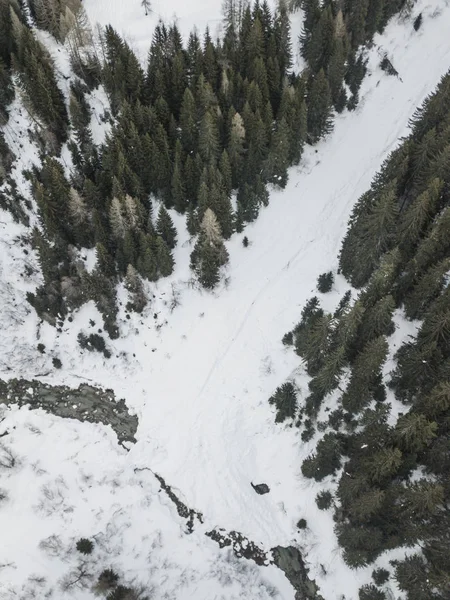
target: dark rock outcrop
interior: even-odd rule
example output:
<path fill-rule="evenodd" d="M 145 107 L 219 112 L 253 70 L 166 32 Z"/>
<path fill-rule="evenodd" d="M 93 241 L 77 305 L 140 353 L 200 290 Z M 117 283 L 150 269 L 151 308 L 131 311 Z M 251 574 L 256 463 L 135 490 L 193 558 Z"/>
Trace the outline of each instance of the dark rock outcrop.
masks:
<path fill-rule="evenodd" d="M 8 381 L 0 380 L 0 404 L 24 406 L 28 405 L 33 409 L 40 408 L 58 417 L 76 419 L 82 422 L 100 423 L 111 426 L 117 436 L 119 443 L 136 441 L 135 436 L 138 424 L 138 417 L 130 414 L 124 400 L 116 400 L 113 391 L 82 384 L 76 389 L 65 386 L 53 386 L 36 380 L 12 379 Z"/>
<path fill-rule="evenodd" d="M 321 600 L 321 596 L 317 594 L 317 587 L 314 581 L 310 579 L 301 554 L 299 550 L 292 546 L 284 547 L 278 546 L 272 549 L 273 560 L 274 564 L 284 572 L 287 578 L 296 591 L 295 600 Z"/>
<path fill-rule="evenodd" d="M 253 488 L 259 495 L 263 495 L 269 493 L 270 491 L 270 489 L 268 485 L 264 483 L 254 485 L 252 482 L 251 484 Z"/>

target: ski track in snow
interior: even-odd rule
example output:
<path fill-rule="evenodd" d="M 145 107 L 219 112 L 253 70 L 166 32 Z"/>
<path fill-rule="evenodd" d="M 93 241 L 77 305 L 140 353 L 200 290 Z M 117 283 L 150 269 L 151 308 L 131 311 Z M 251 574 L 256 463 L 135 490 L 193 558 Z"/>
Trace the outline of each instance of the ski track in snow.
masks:
<path fill-rule="evenodd" d="M 317 510 L 314 498 L 321 487 L 301 476 L 300 463 L 314 448 L 314 442 L 303 443 L 294 429 L 277 425 L 267 400 L 276 387 L 299 370 L 299 359 L 281 346 L 281 338 L 299 319 L 303 303 L 314 294 L 317 275 L 336 266 L 337 255 L 353 205 L 370 184 L 382 161 L 406 133 L 409 117 L 450 66 L 450 6 L 443 0 L 432 5 L 419 0 L 414 15 L 423 10 L 425 22 L 417 34 L 413 30 L 411 21 L 391 23 L 369 54 L 369 74 L 362 84 L 360 105 L 354 113 L 337 116 L 333 134 L 313 148 L 307 148 L 300 165 L 292 169 L 285 191 L 271 191 L 270 206 L 262 210 L 257 221 L 227 243 L 230 254 L 229 286 L 212 295 L 181 284 L 188 279 L 188 249 L 182 236 L 176 252 L 177 272 L 154 287 L 157 298 L 146 318 L 132 316 L 137 331 L 111 344 L 118 354 L 123 351 L 138 358 L 133 363 L 114 358 L 107 362 L 95 355 L 80 356 L 75 335 L 92 318 L 93 310 L 85 307 L 76 315 L 72 328 L 58 336 L 47 324 L 40 328 L 43 341 L 58 348 L 65 369 L 46 379 L 76 385 L 84 378 L 112 388 L 139 416 L 138 442 L 110 468 L 148 467 L 162 475 L 188 506 L 204 513 L 206 530 L 216 527 L 239 531 L 266 548 L 298 542 L 307 552 L 306 559 L 325 599 L 356 598 L 358 586 L 367 581 L 371 569 L 348 570 L 336 546 L 331 515 Z M 182 287 L 181 304 L 170 315 L 161 300 L 169 296 L 171 282 Z M 22 330 L 13 332 L 20 344 L 32 344 L 37 320 L 31 314 Z M 380 50 L 387 51 L 402 79 L 385 76 L 378 67 Z M 105 22 L 104 2 L 85 1 L 88 14 Z M 18 374 L 25 367 L 14 363 L 16 352 L 8 358 L 4 346 L 2 359 Z M 258 497 L 249 483 L 268 483 L 271 493 Z M 302 516 L 308 520 L 308 530 L 300 533 L 294 525 Z M 252 244 L 243 249 L 242 236 L 246 234 Z M 151 32 L 146 23 L 145 38 L 148 49 Z M 168 320 L 157 332 L 154 324 Z M 436 5 L 442 12 L 432 19 Z M 135 43 L 143 48 L 143 41 L 136 36 Z M 209 598 L 206 592 L 196 600 Z M 163 315 L 154 319 L 155 310 Z"/>

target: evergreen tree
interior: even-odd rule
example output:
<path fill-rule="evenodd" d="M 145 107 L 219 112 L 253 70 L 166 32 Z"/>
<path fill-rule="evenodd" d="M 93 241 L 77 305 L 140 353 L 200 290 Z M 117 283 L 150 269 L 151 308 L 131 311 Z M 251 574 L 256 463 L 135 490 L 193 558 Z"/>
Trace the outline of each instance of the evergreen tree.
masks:
<path fill-rule="evenodd" d="M 195 153 L 197 149 L 197 130 L 196 113 L 195 100 L 193 95 L 189 88 L 186 88 L 184 92 L 181 106 L 180 115 L 181 143 L 182 142 L 184 151 L 188 154 Z"/>
<path fill-rule="evenodd" d="M 199 151 L 203 161 L 207 163 L 210 162 L 214 164 L 216 163 L 219 153 L 219 135 L 216 121 L 211 111 L 207 111 L 204 115 L 200 123 L 199 134 Z"/>
<path fill-rule="evenodd" d="M 310 140 L 313 144 L 322 137 L 331 131 L 332 126 L 331 111 L 332 102 L 330 88 L 327 79 L 323 70 L 320 70 L 318 74 L 313 79 L 308 96 L 308 112 L 307 116 L 308 134 Z"/>
<path fill-rule="evenodd" d="M 169 214 L 162 203 L 160 206 L 156 223 L 156 231 L 158 235 L 162 238 L 167 245 L 169 249 L 173 249 L 176 245 L 177 231 Z"/>
<path fill-rule="evenodd" d="M 198 277 L 200 284 L 207 289 L 211 289 L 215 287 L 219 281 L 220 275 L 219 276 L 220 267 L 224 265 L 228 262 L 228 253 L 224 245 L 219 224 L 216 217 L 211 209 L 207 208 L 204 214 L 200 227 L 200 234 L 197 242 L 191 255 L 191 266 Z"/>
<path fill-rule="evenodd" d="M 396 427 L 396 435 L 400 446 L 409 452 L 419 452 L 429 445 L 436 434 L 437 426 L 435 422 L 428 421 L 424 415 L 411 412 L 399 418 Z"/>
<path fill-rule="evenodd" d="M 168 246 L 161 236 L 157 236 L 156 241 L 156 259 L 159 273 L 162 277 L 166 277 L 172 274 L 174 266 L 174 261 L 172 255 Z"/>
<path fill-rule="evenodd" d="M 289 163 L 290 147 L 289 143 L 290 133 L 289 126 L 283 117 L 279 122 L 277 128 L 273 134 L 269 151 L 269 155 L 267 159 L 265 169 L 267 173 L 267 180 L 277 185 L 281 188 L 285 187 L 288 179 L 287 170 Z"/>
<path fill-rule="evenodd" d="M 134 267 L 129 264 L 127 268 L 125 286 L 130 295 L 130 301 L 127 305 L 128 310 L 133 310 L 138 313 L 142 313 L 148 301 L 144 291 L 143 284 L 138 273 Z"/>
<path fill-rule="evenodd" d="M 294 418 L 297 410 L 297 398 L 295 389 L 291 382 L 286 382 L 280 387 L 278 387 L 274 394 L 269 399 L 269 403 L 275 405 L 277 412 L 275 422 L 283 422 L 288 418 Z"/>
<path fill-rule="evenodd" d="M 183 213 L 186 209 L 188 204 L 184 187 L 182 169 L 182 155 L 181 144 L 179 140 L 177 140 L 175 151 L 171 184 L 171 196 L 173 205 L 177 211 Z"/>
<path fill-rule="evenodd" d="M 356 358 L 352 371 L 350 382 L 342 398 L 342 404 L 345 410 L 352 412 L 358 412 L 370 402 L 371 398 L 371 389 L 380 373 L 382 367 L 386 359 L 388 351 L 388 345 L 385 337 L 380 336 L 368 342 L 360 354 Z"/>

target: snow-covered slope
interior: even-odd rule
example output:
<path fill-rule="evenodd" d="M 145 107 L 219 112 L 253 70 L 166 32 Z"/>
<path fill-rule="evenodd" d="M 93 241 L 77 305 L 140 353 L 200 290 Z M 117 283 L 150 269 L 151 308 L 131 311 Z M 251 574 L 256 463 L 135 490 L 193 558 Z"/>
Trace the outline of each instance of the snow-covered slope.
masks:
<path fill-rule="evenodd" d="M 113 359 L 81 352 L 76 340 L 79 330 L 90 330 L 89 319 L 101 322 L 94 306 L 86 305 L 60 333 L 23 311 L 26 284 L 15 286 L 21 249 L 13 242 L 18 231 L 8 227 L 9 244 L 4 246 L 2 276 L 14 289 L 16 323 L 2 318 L 6 332 L 1 345 L 3 376 L 38 376 L 51 371 L 43 380 L 74 385 L 85 380 L 113 388 L 139 416 L 138 442 L 126 453 L 115 446 L 112 434 L 101 427 L 69 422 L 24 410 L 4 412 L 0 431 L 16 428 L 8 440 L 24 463 L 10 472 L 1 471 L 1 487 L 8 490 L 9 498 L 1 509 L 0 577 L 11 582 L 3 597 L 9 599 L 32 573 L 46 575 L 52 584 L 68 569 L 61 559 L 50 559 L 38 547 L 40 540 L 58 532 L 66 545 L 78 535 L 108 535 L 116 564 L 142 582 L 155 585 L 155 598 L 230 598 L 268 598 L 271 593 L 263 578 L 278 588 L 279 598 L 293 599 L 293 590 L 274 567 L 260 569 L 246 563 L 246 571 L 201 534 L 215 527 L 239 531 L 267 549 L 277 545 L 299 544 L 326 600 L 344 597 L 356 600 L 358 587 L 369 578 L 371 569 L 351 571 L 344 564 L 334 536 L 332 517 L 317 510 L 314 498 L 320 486 L 302 477 L 299 466 L 315 445 L 301 442 L 296 430 L 276 426 L 267 399 L 278 384 L 297 373 L 298 358 L 283 349 L 279 339 L 297 321 L 303 304 L 314 292 L 317 275 L 333 266 L 352 206 L 368 185 L 384 158 L 407 132 L 408 118 L 450 66 L 450 7 L 445 0 L 418 0 L 414 14 L 423 11 L 423 28 L 414 33 L 411 20 L 390 23 L 383 36 L 378 36 L 369 55 L 369 75 L 363 83 L 357 112 L 337 117 L 334 133 L 317 147 L 307 149 L 299 167 L 292 169 L 286 191 L 272 191 L 269 206 L 246 232 L 251 246 L 242 247 L 242 235 L 235 235 L 230 242 L 230 276 L 228 285 L 215 294 L 204 293 L 189 285 L 189 245 L 182 220 L 174 215 L 182 239 L 176 254 L 176 274 L 154 286 L 155 299 L 147 314 L 122 321 L 122 339 L 110 343 Z M 188 506 L 202 512 L 206 523 L 187 538 L 182 533 L 173 509 L 156 493 L 155 482 L 134 469 L 149 468 L 161 474 Z M 102 22 L 124 19 L 124 13 L 108 12 L 105 2 L 86 1 L 88 13 Z M 132 0 L 127 30 L 137 31 L 136 40 L 142 43 L 143 14 L 138 0 Z M 387 51 L 402 79 L 386 76 L 378 67 L 381 52 Z M 266 482 L 272 491 L 264 496 L 256 495 L 250 484 Z M 49 354 L 41 355 L 35 350 L 37 331 Z M 56 372 L 51 369 L 51 355 L 60 357 L 64 368 Z M 309 528 L 299 533 L 295 524 L 303 516 Z M 183 10 L 190 12 L 189 4 L 176 8 L 184 31 Z M 41 497 L 54 508 L 50 512 L 39 508 Z M 209 13 L 196 3 L 204 23 Z M 170 310 L 175 291 L 181 304 Z M 106 541 L 101 551 L 103 561 L 109 551 Z M 75 598 L 90 597 L 78 589 Z M 123 11 L 125 3 L 112 4 Z M 218 7 L 207 9 L 218 16 Z"/>

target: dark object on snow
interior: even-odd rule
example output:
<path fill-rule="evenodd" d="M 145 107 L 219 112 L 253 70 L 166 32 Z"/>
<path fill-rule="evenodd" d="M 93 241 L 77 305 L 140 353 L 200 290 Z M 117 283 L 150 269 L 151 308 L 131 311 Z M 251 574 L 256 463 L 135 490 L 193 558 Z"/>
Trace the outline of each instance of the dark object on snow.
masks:
<path fill-rule="evenodd" d="M 413 26 L 415 31 L 418 31 L 421 26 L 422 22 L 422 13 L 420 13 L 416 18 L 414 21 Z"/>
<path fill-rule="evenodd" d="M 252 482 L 251 484 L 253 488 L 259 495 L 263 495 L 269 493 L 270 491 L 270 489 L 268 485 L 264 483 L 259 484 L 255 485 Z"/>
<path fill-rule="evenodd" d="M 398 72 L 395 68 L 392 63 L 389 59 L 386 54 L 385 54 L 380 64 L 381 69 L 386 73 L 391 76 L 394 76 L 399 77 L 399 73 Z"/>

